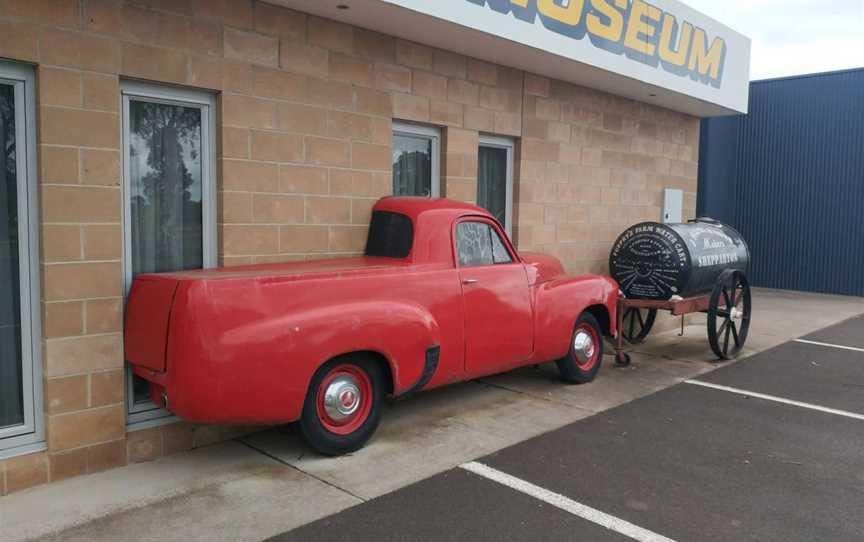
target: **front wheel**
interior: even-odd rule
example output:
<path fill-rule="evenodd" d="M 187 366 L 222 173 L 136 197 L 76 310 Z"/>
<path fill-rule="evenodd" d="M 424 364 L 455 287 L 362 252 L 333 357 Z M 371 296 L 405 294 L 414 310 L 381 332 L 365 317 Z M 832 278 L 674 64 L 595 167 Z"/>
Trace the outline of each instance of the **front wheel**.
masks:
<path fill-rule="evenodd" d="M 573 384 L 587 383 L 593 381 L 599 371 L 602 362 L 603 350 L 602 334 L 596 318 L 591 313 L 584 313 L 577 319 L 571 339 L 568 355 L 556 362 L 560 375 L 564 381 Z"/>
<path fill-rule="evenodd" d="M 380 365 L 373 359 L 349 356 L 334 359 L 326 363 L 315 373 L 308 389 L 299 425 L 302 434 L 311 447 L 322 454 L 334 456 L 357 451 L 369 440 L 379 424 L 385 388 L 385 375 Z"/>

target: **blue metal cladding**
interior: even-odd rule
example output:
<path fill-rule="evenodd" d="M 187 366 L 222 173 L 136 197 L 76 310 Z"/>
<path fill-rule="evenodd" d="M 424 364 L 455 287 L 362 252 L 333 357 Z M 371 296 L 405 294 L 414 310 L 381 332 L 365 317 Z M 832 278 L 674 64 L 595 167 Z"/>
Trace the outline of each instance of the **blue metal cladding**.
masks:
<path fill-rule="evenodd" d="M 738 229 L 749 244 L 752 254 L 750 277 L 752 284 L 763 287 L 864 296 L 864 69 L 755 82 L 751 84 L 749 115 L 703 120 L 701 130 L 698 214 L 715 218 Z"/>

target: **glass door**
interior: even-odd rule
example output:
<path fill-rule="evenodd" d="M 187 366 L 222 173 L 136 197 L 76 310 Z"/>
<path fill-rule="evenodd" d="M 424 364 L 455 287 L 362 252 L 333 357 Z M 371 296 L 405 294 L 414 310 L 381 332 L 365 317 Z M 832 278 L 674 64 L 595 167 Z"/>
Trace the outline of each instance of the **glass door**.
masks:
<path fill-rule="evenodd" d="M 38 256 L 35 229 L 35 184 L 31 178 L 34 171 L 34 80 L 31 68 L 0 61 L 0 458 L 3 450 L 41 441 L 41 363 L 39 354 L 38 287 L 36 280 Z"/>
<path fill-rule="evenodd" d="M 124 260 L 125 284 L 127 293 L 136 274 L 165 272 L 213 267 L 216 261 L 214 154 L 212 119 L 213 115 L 213 94 L 128 82 L 123 89 L 124 215 Z M 169 415 L 150 401 L 148 382 L 129 374 L 128 397 L 129 423 L 146 421 Z"/>

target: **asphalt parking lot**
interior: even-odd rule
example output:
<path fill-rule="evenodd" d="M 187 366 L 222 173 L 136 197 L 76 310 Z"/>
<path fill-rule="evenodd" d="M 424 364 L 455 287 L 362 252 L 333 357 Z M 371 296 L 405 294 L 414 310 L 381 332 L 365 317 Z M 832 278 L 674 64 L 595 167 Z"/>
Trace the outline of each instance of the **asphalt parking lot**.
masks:
<path fill-rule="evenodd" d="M 810 541 L 814 540 L 861 541 L 864 535 L 864 317 L 857 317 L 630 403 L 581 420 L 275 537 L 274 540 L 577 540 Z"/>

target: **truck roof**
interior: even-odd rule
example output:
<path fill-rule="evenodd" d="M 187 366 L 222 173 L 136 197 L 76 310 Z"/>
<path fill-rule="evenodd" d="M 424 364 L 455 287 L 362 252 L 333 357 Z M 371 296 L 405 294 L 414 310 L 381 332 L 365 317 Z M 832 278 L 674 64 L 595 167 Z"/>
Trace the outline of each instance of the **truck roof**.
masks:
<path fill-rule="evenodd" d="M 416 223 L 420 215 L 435 210 L 435 214 L 448 215 L 448 219 L 469 214 L 493 218 L 488 211 L 478 206 L 443 198 L 434 198 L 410 196 L 391 196 L 380 199 L 372 209 L 378 211 L 387 211 L 400 213 L 409 217 Z"/>

